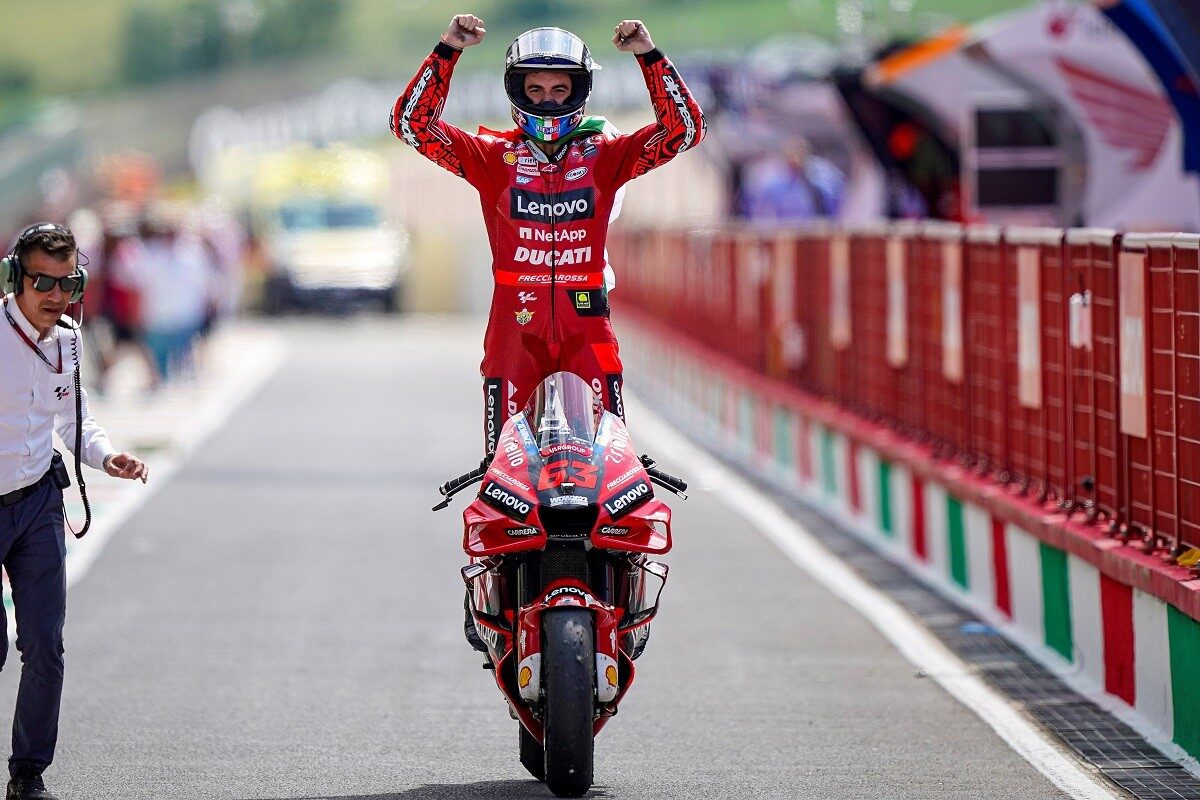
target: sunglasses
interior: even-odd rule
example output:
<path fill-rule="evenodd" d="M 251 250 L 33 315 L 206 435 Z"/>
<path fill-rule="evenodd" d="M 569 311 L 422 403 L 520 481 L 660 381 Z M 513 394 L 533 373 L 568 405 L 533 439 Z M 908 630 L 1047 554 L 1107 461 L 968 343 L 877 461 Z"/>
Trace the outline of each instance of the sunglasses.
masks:
<path fill-rule="evenodd" d="M 43 274 L 38 273 L 25 275 L 31 281 L 33 289 L 39 292 L 46 293 L 51 292 L 57 284 L 65 294 L 73 294 L 81 288 L 83 281 L 83 276 L 77 273 L 59 278 Z"/>

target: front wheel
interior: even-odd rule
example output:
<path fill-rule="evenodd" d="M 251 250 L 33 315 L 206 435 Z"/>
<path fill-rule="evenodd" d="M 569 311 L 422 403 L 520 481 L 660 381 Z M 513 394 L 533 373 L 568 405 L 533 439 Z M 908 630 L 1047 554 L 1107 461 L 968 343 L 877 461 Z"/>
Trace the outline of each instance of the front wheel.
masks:
<path fill-rule="evenodd" d="M 560 797 L 579 797 L 588 791 L 593 781 L 595 686 L 595 651 L 592 613 L 586 609 L 560 608 L 546 611 L 543 617 L 543 684 L 545 695 L 544 730 L 545 780 L 552 793 Z"/>

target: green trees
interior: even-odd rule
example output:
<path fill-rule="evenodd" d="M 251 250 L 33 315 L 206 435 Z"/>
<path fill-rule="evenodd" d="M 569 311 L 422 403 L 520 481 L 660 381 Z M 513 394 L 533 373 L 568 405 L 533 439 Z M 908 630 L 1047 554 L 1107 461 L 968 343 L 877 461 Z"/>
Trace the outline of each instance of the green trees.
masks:
<path fill-rule="evenodd" d="M 185 0 L 171 3 L 143 2 L 130 10 L 126 23 L 120 78 L 130 83 L 147 84 L 211 72 L 223 67 L 319 53 L 327 50 L 335 42 L 344 4 L 322 0 Z"/>

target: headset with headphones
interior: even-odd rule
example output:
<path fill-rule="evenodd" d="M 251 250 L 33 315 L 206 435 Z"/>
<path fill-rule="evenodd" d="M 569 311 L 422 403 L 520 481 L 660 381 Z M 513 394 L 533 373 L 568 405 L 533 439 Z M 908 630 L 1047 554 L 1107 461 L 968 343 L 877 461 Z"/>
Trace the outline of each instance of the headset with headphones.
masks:
<path fill-rule="evenodd" d="M 71 237 L 70 231 L 63 226 L 53 223 L 40 223 L 28 227 L 19 235 L 9 255 L 0 260 L 0 292 L 20 294 L 24 291 L 24 270 L 19 254 L 29 243 L 29 239 L 36 234 L 48 231 L 55 231 Z M 88 272 L 81 265 L 77 265 L 75 272 L 71 277 L 79 277 L 79 285 L 69 294 L 68 301 L 73 304 L 82 300 L 89 278 Z M 83 256 L 77 252 L 77 257 Z"/>

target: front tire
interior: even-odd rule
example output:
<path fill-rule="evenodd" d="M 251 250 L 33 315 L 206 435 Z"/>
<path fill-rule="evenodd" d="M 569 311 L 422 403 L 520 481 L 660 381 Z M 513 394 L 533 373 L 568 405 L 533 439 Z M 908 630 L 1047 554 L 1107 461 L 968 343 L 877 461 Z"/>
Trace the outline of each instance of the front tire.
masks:
<path fill-rule="evenodd" d="M 593 784 L 595 685 L 595 653 L 593 617 L 589 610 L 577 608 L 560 608 L 546 611 L 543 617 L 543 685 L 545 693 L 544 724 L 545 780 L 552 793 L 559 797 L 581 797 Z"/>
<path fill-rule="evenodd" d="M 518 723 L 519 733 L 520 761 L 530 774 L 539 781 L 545 781 L 545 753 L 543 747 L 536 739 L 522 724 Z"/>

